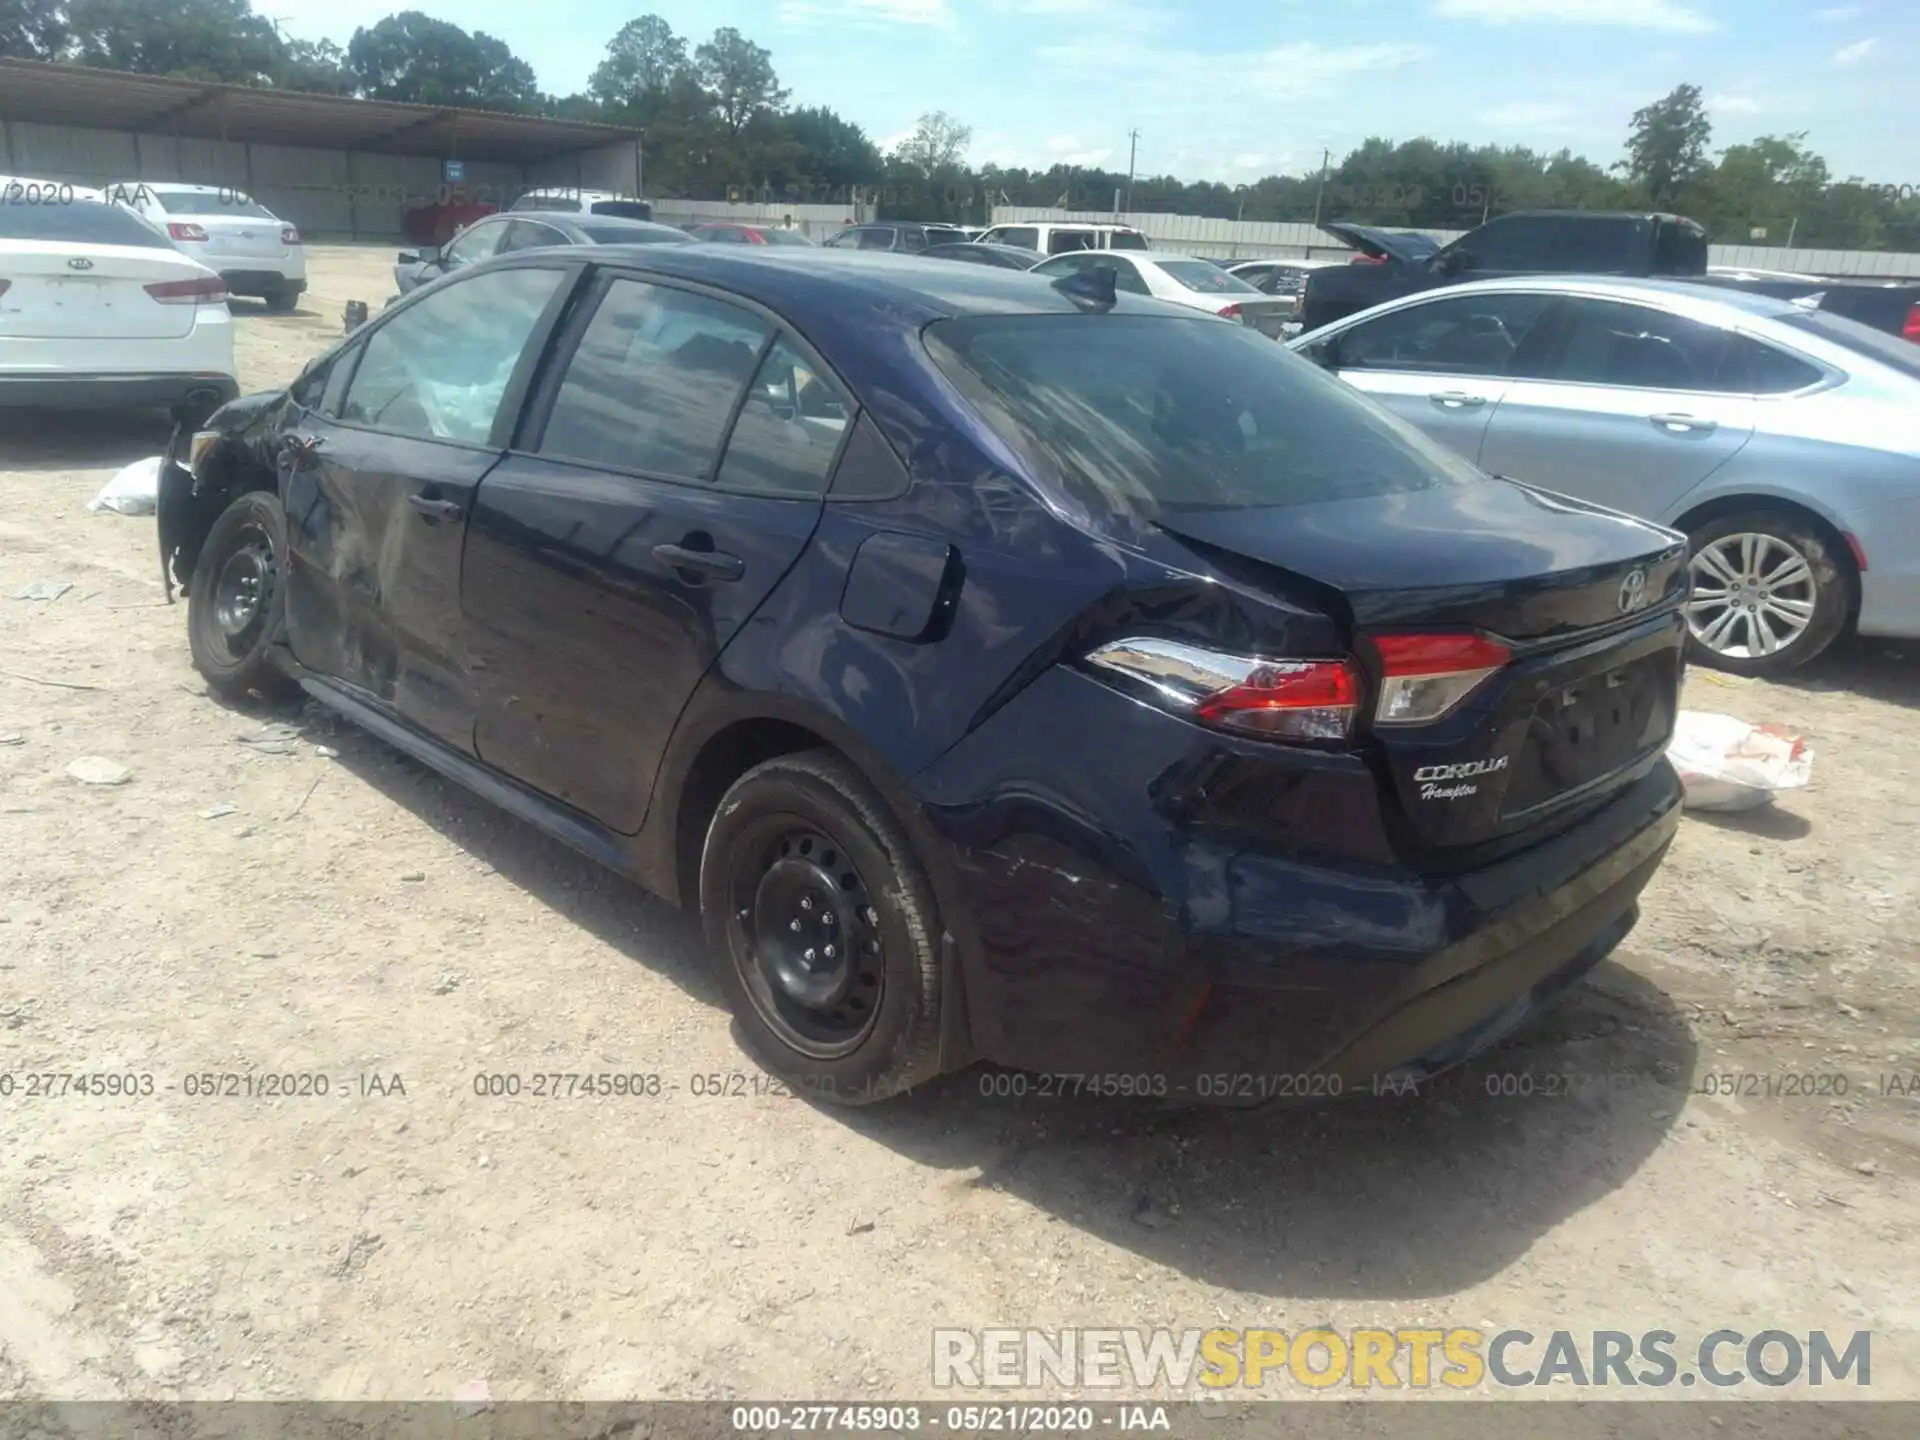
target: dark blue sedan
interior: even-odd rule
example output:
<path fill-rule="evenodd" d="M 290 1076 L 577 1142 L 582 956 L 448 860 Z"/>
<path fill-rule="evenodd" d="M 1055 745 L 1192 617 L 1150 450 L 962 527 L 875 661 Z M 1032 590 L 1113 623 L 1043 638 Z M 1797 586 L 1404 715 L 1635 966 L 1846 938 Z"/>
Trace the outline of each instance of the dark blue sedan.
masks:
<path fill-rule="evenodd" d="M 403 300 L 315 360 L 288 390 L 235 400 L 170 450 L 158 517 L 164 570 L 186 590 L 193 661 L 218 694 L 303 690 L 421 761 L 660 894 L 697 910 L 744 1039 L 768 1070 L 823 1099 L 875 1100 L 979 1059 L 1073 1078 L 1076 1091 L 1241 1103 L 1350 1094 L 1447 1069 L 1507 1032 L 1619 942 L 1677 824 L 1678 785 L 1665 757 L 1681 670 L 1685 544 L 1663 528 L 1483 475 L 1257 331 L 1115 289 L 1100 270 L 1047 285 L 1021 273 L 891 256 L 660 244 L 533 251 L 472 266 Z"/>

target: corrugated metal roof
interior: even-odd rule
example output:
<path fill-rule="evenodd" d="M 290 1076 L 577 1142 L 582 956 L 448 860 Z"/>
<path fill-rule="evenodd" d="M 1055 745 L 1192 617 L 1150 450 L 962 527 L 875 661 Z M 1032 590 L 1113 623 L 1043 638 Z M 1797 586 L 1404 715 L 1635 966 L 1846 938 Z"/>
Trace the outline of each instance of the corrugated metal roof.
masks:
<path fill-rule="evenodd" d="M 0 59 L 0 120 L 277 145 L 528 164 L 579 151 L 633 142 L 640 132 L 619 127 L 482 110 L 370 101 L 144 75 L 45 62 Z"/>

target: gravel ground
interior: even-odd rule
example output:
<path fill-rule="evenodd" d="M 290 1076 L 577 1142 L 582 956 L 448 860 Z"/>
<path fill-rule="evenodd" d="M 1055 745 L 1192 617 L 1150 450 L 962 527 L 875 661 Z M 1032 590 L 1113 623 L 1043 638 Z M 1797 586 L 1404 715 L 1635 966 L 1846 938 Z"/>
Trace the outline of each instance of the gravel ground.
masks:
<path fill-rule="evenodd" d="M 154 1095 L 0 1101 L 0 1398 L 492 1398 L 925 1397 L 932 1326 L 1517 1326 L 1533 1330 L 1874 1330 L 1873 1395 L 1918 1397 L 1920 1100 L 1916 939 L 1915 751 L 1920 664 L 1897 646 L 1853 643 L 1789 686 L 1693 675 L 1687 703 L 1799 729 L 1817 751 L 1813 787 L 1750 819 L 1689 818 L 1619 956 L 1515 1042 L 1426 1094 L 1302 1112 L 1164 1114 L 1121 1102 L 992 1099 L 972 1072 L 883 1108 L 845 1114 L 755 1092 L 695 1096 L 696 1077 L 756 1074 L 734 1043 L 691 921 L 322 713 L 247 714 L 210 699 L 188 664 L 183 610 L 162 603 L 151 519 L 88 514 L 83 505 L 120 464 L 159 450 L 165 429 L 145 422 L 12 415 L 0 422 L 0 994 L 0 1073 L 151 1073 Z M 343 302 L 387 295 L 391 249 L 314 247 L 312 290 L 292 317 L 236 304 L 243 385 L 280 384 L 339 329 Z M 477 1097 L 476 1074 L 617 1071 L 661 1076 L 657 1097 L 540 1102 Z M 325 1098 L 190 1098 L 186 1076 L 247 1071 L 327 1076 Z M 66 772 L 86 755 L 126 767 L 125 784 L 85 785 Z M 299 732 L 280 747 L 236 743 L 278 719 Z M 1758 1093 L 1716 1096 L 1714 1076 L 1749 1074 Z M 54 601 L 13 598 L 40 581 L 72 582 Z"/>

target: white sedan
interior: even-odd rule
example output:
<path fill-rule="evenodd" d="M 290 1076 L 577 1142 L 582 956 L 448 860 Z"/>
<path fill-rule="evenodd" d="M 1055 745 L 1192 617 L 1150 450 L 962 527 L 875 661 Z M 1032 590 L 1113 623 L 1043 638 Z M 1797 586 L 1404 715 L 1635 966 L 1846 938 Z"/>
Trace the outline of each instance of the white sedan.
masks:
<path fill-rule="evenodd" d="M 224 277 L 232 294 L 263 299 L 270 310 L 291 311 L 307 287 L 304 245 L 299 230 L 247 195 L 229 187 L 154 181 L 118 181 L 104 187 L 110 202 L 126 206 L 165 231 L 176 247 Z"/>
<path fill-rule="evenodd" d="M 1293 315 L 1292 301 L 1270 297 L 1206 259 L 1157 251 L 1084 250 L 1053 256 L 1032 267 L 1031 274 L 1057 278 L 1100 267 L 1113 271 L 1116 291 L 1146 295 L 1195 308 L 1254 327 L 1270 337 L 1279 338 Z"/>
<path fill-rule="evenodd" d="M 130 211 L 87 198 L 12 200 L 0 192 L 0 408 L 68 408 L 167 406 L 178 414 L 202 414 L 238 394 L 227 286 L 217 274 L 174 248 L 166 235 Z"/>

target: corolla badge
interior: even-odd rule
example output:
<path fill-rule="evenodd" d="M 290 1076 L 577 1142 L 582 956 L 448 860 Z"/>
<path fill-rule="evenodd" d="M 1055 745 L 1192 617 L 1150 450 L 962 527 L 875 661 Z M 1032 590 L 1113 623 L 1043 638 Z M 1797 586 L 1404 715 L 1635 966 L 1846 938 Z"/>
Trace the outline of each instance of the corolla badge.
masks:
<path fill-rule="evenodd" d="M 1618 607 L 1621 613 L 1630 614 L 1645 608 L 1652 600 L 1648 590 L 1648 577 L 1645 568 L 1635 568 L 1623 578 L 1618 597 Z"/>
<path fill-rule="evenodd" d="M 1413 780 L 1421 786 L 1420 798 L 1424 800 L 1455 800 L 1476 794 L 1479 786 L 1471 783 L 1446 784 L 1497 773 L 1507 769 L 1509 757 L 1505 755 L 1479 760 L 1421 767 L 1414 771 Z"/>

